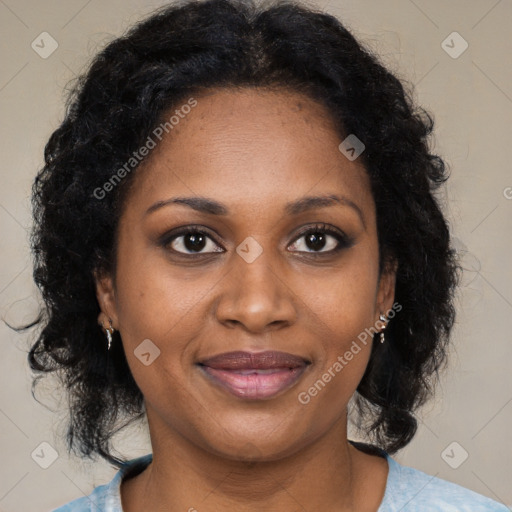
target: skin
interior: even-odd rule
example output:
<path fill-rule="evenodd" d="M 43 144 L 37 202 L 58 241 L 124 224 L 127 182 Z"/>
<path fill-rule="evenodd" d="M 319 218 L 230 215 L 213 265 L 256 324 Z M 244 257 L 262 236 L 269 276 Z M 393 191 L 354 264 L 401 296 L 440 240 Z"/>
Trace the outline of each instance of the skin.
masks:
<path fill-rule="evenodd" d="M 120 220 L 116 276 L 97 276 L 97 296 L 102 312 L 98 320 L 119 330 L 131 372 L 144 395 L 154 460 L 143 473 L 122 482 L 121 493 L 124 512 L 172 510 L 211 512 L 224 510 L 293 512 L 307 510 L 376 512 L 384 495 L 388 470 L 386 459 L 356 450 L 347 442 L 347 405 L 364 373 L 371 352 L 371 341 L 307 404 L 300 404 L 297 393 L 308 390 L 350 347 L 359 334 L 372 325 L 380 329 L 379 316 L 394 305 L 395 269 L 379 276 L 375 205 L 366 171 L 358 160 L 350 162 L 337 148 L 342 140 L 323 106 L 305 96 L 284 90 L 242 89 L 218 89 L 195 97 L 199 104 L 161 141 L 137 172 Z M 204 377 L 195 362 L 231 350 L 280 350 L 308 358 L 312 363 L 294 386 L 271 399 L 250 401 L 230 395 Z M 324 223 L 353 237 L 353 245 L 332 253 L 338 241 L 327 233 L 325 246 L 311 249 L 298 228 Z M 201 224 L 212 235 L 194 260 L 182 234 L 164 248 L 158 239 L 177 227 Z M 229 211 L 226 216 L 200 212 L 181 204 L 173 204 L 145 213 L 156 202 L 179 196 L 202 196 L 223 203 Z M 357 205 L 362 215 L 346 204 L 318 207 L 293 215 L 284 212 L 284 204 L 308 196 L 343 196 Z M 162 353 L 147 367 L 133 353 L 144 339 L 150 339 Z M 250 264 L 235 250 L 250 235 L 264 251 Z"/>

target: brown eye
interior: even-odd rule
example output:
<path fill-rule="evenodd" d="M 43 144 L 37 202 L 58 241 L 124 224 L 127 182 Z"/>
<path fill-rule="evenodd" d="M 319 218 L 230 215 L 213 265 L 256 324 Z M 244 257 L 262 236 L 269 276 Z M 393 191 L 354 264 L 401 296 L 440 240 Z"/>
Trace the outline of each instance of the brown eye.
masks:
<path fill-rule="evenodd" d="M 294 248 L 296 252 L 317 253 L 330 253 L 335 252 L 343 248 L 351 245 L 351 240 L 346 236 L 340 232 L 324 225 L 317 225 L 301 233 L 301 234 L 290 247 Z"/>
<path fill-rule="evenodd" d="M 174 251 L 181 254 L 204 254 L 216 252 L 223 252 L 223 250 L 212 238 L 207 232 L 197 229 L 188 228 L 188 229 L 176 232 L 170 236 L 166 236 L 166 239 L 162 243 L 165 247 L 169 247 Z"/>

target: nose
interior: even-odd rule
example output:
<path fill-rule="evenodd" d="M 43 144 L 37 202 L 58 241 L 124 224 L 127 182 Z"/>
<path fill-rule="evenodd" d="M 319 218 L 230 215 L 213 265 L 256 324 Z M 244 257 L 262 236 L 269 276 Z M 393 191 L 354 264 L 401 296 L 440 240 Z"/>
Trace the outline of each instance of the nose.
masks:
<path fill-rule="evenodd" d="M 248 263 L 236 253 L 233 255 L 234 261 L 231 269 L 222 281 L 220 296 L 217 301 L 216 314 L 218 321 L 231 328 L 239 325 L 248 331 L 255 333 L 270 331 L 292 325 L 295 321 L 297 314 L 296 305 L 297 301 L 296 296 L 286 281 L 286 277 L 276 267 L 272 266 L 264 251 L 255 261 Z"/>

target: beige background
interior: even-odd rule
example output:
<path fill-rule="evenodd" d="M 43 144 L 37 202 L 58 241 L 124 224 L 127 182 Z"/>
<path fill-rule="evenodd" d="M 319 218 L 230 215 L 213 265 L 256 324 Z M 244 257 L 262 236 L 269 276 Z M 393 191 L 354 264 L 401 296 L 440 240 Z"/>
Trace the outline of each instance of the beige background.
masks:
<path fill-rule="evenodd" d="M 466 250 L 463 262 L 467 269 L 458 303 L 458 320 L 453 335 L 453 352 L 449 371 L 443 377 L 436 401 L 423 409 L 423 421 L 413 442 L 394 457 L 400 462 L 457 483 L 512 506 L 512 409 L 511 360 L 512 274 L 511 269 L 512 235 L 512 176 L 510 159 L 512 108 L 512 37 L 512 5 L 509 1 L 487 0 L 456 1 L 398 0 L 317 0 L 316 4 L 339 17 L 354 33 L 380 52 L 385 62 L 403 78 L 415 84 L 417 100 L 433 112 L 437 123 L 435 149 L 445 156 L 453 174 L 444 192 L 447 213 L 459 248 Z M 21 322 L 32 317 L 39 299 L 32 282 L 27 230 L 30 225 L 30 185 L 41 163 L 44 144 L 63 116 L 64 88 L 94 53 L 125 28 L 164 2 L 105 0 L 70 0 L 64 1 L 0 0 L 2 55 L 0 101 L 2 112 L 0 177 L 0 309 L 2 321 Z M 0 442 L 2 461 L 0 472 L 0 512 L 46 512 L 110 480 L 115 471 L 103 462 L 83 463 L 67 456 L 61 436 L 64 401 L 60 407 L 50 380 L 40 386 L 37 395 L 55 414 L 32 399 L 26 353 L 32 337 L 14 333 L 1 321 L 0 328 L 2 355 L 0 362 Z M 119 451 L 134 457 L 151 451 L 143 429 L 116 443 Z M 455 30 L 469 43 L 469 48 L 457 59 L 448 55 L 440 44 Z M 41 58 L 30 45 L 45 30 L 58 42 L 58 49 L 46 59 Z M 30 456 L 45 441 L 58 452 L 58 457 L 48 469 L 42 469 Z M 470 456 L 455 470 L 440 455 L 453 441 L 458 442 L 451 456 L 458 460 L 465 449 Z"/>

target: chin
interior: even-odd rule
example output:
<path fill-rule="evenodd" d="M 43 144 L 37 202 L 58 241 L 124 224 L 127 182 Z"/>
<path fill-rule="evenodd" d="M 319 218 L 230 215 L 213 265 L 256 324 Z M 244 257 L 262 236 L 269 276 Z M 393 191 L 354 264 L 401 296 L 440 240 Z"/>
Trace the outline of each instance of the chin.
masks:
<path fill-rule="evenodd" d="M 281 442 L 273 436 L 271 442 L 262 441 L 261 438 L 252 440 L 246 438 L 235 444 L 232 438 L 226 441 L 226 444 L 218 445 L 220 443 L 210 444 L 208 450 L 220 457 L 230 460 L 244 462 L 256 462 L 273 461 L 281 459 L 294 453 L 300 448 L 294 444 L 285 444 Z M 288 443 L 290 443 L 290 437 L 286 436 Z"/>

